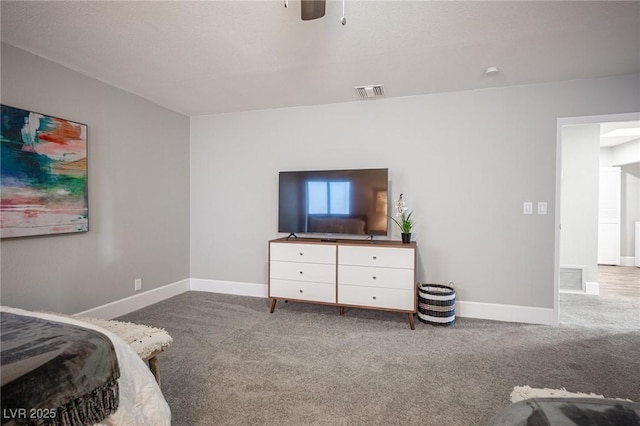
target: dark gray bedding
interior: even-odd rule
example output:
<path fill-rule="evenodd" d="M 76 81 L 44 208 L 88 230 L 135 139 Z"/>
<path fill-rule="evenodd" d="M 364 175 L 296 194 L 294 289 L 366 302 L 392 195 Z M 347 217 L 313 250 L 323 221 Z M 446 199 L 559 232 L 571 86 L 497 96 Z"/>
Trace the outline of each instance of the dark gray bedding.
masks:
<path fill-rule="evenodd" d="M 640 404 L 628 401 L 596 398 L 567 398 L 536 398 L 523 400 L 510 405 L 498 413 L 490 422 L 488 426 L 550 426 L 557 425 L 612 426 L 640 426 Z"/>
<path fill-rule="evenodd" d="M 0 356 L 1 380 L 2 425 L 89 425 L 99 422 L 118 408 L 118 379 L 120 375 L 116 354 L 110 339 L 102 333 L 74 325 L 0 311 L 1 351 Z"/>

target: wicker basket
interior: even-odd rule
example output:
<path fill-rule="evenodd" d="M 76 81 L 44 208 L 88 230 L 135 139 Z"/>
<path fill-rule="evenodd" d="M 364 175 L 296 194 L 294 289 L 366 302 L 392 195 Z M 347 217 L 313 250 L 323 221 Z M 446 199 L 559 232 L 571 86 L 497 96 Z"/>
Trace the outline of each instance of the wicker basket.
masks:
<path fill-rule="evenodd" d="M 447 326 L 455 324 L 455 303 L 456 293 L 452 282 L 448 285 L 432 284 L 424 284 L 418 283 L 418 319 L 422 322 L 433 325 Z"/>

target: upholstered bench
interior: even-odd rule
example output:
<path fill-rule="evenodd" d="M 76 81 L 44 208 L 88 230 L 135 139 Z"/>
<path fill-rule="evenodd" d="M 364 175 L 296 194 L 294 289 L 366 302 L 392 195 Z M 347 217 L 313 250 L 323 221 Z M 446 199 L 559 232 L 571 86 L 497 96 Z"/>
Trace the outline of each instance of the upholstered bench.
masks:
<path fill-rule="evenodd" d="M 73 316 L 73 318 L 101 327 L 117 335 L 131 346 L 144 361 L 148 363 L 149 367 L 157 382 L 160 386 L 160 376 L 158 355 L 171 345 L 173 339 L 164 329 L 127 322 L 87 317 Z"/>

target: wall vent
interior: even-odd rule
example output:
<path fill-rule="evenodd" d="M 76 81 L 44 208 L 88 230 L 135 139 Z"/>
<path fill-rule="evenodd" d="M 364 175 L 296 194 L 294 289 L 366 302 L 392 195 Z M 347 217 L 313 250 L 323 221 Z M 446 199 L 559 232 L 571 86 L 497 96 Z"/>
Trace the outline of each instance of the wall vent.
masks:
<path fill-rule="evenodd" d="M 584 273 L 584 266 L 560 266 L 559 286 L 560 290 L 571 291 L 585 292 Z"/>
<path fill-rule="evenodd" d="M 355 87 L 355 89 L 361 99 L 374 99 L 378 97 L 384 96 L 384 92 L 383 85 L 379 84 L 381 85 L 361 86 Z"/>

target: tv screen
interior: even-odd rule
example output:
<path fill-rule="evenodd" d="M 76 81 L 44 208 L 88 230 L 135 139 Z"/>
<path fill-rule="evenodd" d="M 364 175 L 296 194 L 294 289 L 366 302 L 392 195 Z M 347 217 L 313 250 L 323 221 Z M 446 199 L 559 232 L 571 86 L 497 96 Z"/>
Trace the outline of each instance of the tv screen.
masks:
<path fill-rule="evenodd" d="M 279 221 L 278 232 L 283 233 L 345 234 L 352 235 L 387 235 L 388 213 L 388 169 L 377 169 L 330 170 L 310 171 L 284 171 L 279 173 Z"/>

